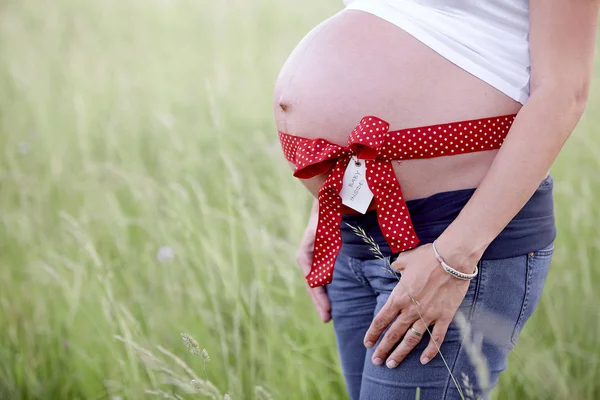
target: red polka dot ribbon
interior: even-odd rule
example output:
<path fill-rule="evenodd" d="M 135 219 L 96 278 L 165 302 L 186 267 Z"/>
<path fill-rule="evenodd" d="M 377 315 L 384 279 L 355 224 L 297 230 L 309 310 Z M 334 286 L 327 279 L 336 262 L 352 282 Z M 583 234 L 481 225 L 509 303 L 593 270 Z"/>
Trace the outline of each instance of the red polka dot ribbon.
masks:
<path fill-rule="evenodd" d="M 319 138 L 309 139 L 278 132 L 286 159 L 295 165 L 294 176 L 303 180 L 322 174 L 328 174 L 318 194 L 319 211 L 312 266 L 306 278 L 310 288 L 331 283 L 334 265 L 342 243 L 340 230 L 342 203 L 339 193 L 342 188 L 344 172 L 352 156 L 366 161 L 366 181 L 373 195 L 377 210 L 378 222 L 385 238 L 392 251 L 396 253 L 416 247 L 419 243 L 398 181 L 392 166 L 394 160 L 437 157 L 496 149 L 500 147 L 509 130 L 516 115 L 488 118 L 399 130 L 390 132 L 388 123 L 374 116 L 365 117 L 349 136 L 348 146 L 340 146 Z"/>

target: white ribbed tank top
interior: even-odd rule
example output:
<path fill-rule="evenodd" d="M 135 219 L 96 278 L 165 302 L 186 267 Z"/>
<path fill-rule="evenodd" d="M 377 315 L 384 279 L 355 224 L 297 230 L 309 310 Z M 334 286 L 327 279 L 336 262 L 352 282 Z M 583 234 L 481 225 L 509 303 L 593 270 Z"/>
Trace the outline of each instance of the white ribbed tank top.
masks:
<path fill-rule="evenodd" d="M 453 63 L 496 88 L 518 102 L 524 104 L 529 97 L 530 66 L 529 45 L 529 0 L 344 0 L 347 9 L 361 10 L 377 16 L 396 25 Z"/>

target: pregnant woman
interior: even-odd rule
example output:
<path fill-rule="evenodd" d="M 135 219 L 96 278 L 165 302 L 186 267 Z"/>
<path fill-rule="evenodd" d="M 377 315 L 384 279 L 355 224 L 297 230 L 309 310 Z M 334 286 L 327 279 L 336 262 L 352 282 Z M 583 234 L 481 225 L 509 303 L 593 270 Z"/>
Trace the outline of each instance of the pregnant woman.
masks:
<path fill-rule="evenodd" d="M 419 387 L 421 399 L 486 398 L 506 366 L 507 356 L 539 301 L 553 253 L 556 233 L 550 167 L 584 111 L 591 77 L 599 0 L 347 0 L 346 8 L 314 28 L 293 51 L 277 79 L 274 110 L 284 154 L 293 166 L 295 175 L 317 198 L 298 256 L 313 301 L 323 322 L 333 320 L 343 372 L 351 399 L 414 399 Z"/>

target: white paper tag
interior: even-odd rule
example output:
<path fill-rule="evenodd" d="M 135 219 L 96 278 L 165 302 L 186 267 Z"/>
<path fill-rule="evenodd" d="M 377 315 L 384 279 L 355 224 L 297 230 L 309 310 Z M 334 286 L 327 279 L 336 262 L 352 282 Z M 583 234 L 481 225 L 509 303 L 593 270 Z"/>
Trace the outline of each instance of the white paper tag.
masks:
<path fill-rule="evenodd" d="M 356 159 L 353 157 L 348 164 L 343 179 L 343 185 L 340 194 L 343 204 L 363 214 L 366 212 L 374 196 L 368 186 L 366 179 L 366 168 L 365 161 Z"/>

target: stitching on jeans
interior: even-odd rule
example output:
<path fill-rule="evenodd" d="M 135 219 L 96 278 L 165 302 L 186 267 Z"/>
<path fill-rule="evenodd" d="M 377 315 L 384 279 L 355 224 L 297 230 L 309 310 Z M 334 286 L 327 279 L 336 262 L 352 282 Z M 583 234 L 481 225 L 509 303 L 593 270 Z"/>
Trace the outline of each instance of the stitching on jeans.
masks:
<path fill-rule="evenodd" d="M 517 339 L 518 334 L 521 328 L 526 311 L 528 306 L 528 302 L 531 291 L 530 289 L 532 278 L 532 269 L 531 264 L 534 256 L 526 256 L 526 289 L 520 313 L 516 324 L 513 330 L 511 337 L 511 341 L 513 345 L 516 345 Z"/>
<path fill-rule="evenodd" d="M 483 283 L 485 276 L 485 269 L 481 268 L 483 261 L 479 260 L 478 264 L 479 272 L 475 291 L 473 301 L 468 319 L 466 320 L 469 322 L 471 321 L 475 312 L 477 301 L 480 296 L 484 291 L 483 287 Z M 442 400 L 447 398 L 449 390 L 451 386 L 458 391 L 455 387 L 454 382 L 449 373 L 447 381 Z M 461 341 L 453 363 L 452 364 L 451 371 L 454 376 L 455 373 L 455 368 L 463 346 L 462 333 L 461 335 Z"/>
<path fill-rule="evenodd" d="M 483 271 L 482 264 L 482 260 L 480 259 L 478 263 L 477 267 L 479 271 L 479 276 L 477 277 L 475 291 L 472 304 L 469 311 L 468 320 L 469 321 L 472 319 L 475 311 L 475 306 L 477 302 L 482 284 L 484 272 Z"/>
<path fill-rule="evenodd" d="M 475 295 L 474 293 L 474 298 L 471 311 L 470 317 L 469 321 L 473 317 L 478 309 L 477 305 L 478 301 L 477 301 L 481 296 L 485 295 L 484 279 L 486 278 L 486 272 L 487 274 L 486 268 L 482 268 L 483 260 L 480 260 L 478 282 Z"/>
<path fill-rule="evenodd" d="M 455 370 L 456 364 L 460 355 L 463 345 L 463 341 L 462 338 L 456 354 L 454 358 L 454 361 L 451 368 L 450 367 L 453 376 L 455 372 Z M 454 383 L 454 382 L 451 377 L 448 373 L 447 381 L 442 400 L 447 398 L 448 394 L 448 391 L 451 385 L 451 382 Z M 454 385 L 451 387 L 455 387 Z"/>
<path fill-rule="evenodd" d="M 366 287 L 370 287 L 365 277 L 360 275 L 355 265 L 355 263 L 361 263 L 361 261 L 351 257 L 349 257 L 349 267 L 350 269 L 353 273 L 358 282 L 362 285 Z"/>

